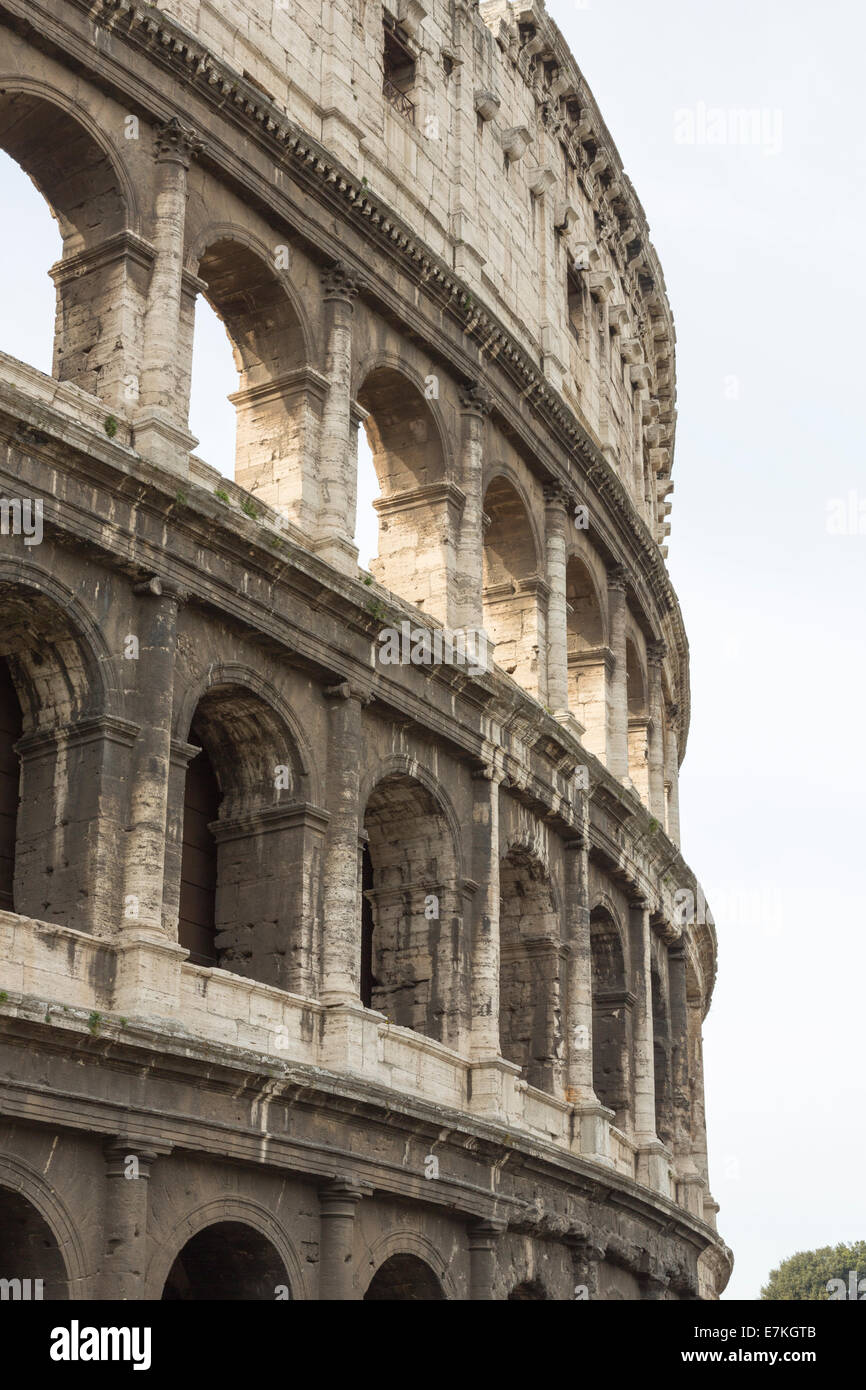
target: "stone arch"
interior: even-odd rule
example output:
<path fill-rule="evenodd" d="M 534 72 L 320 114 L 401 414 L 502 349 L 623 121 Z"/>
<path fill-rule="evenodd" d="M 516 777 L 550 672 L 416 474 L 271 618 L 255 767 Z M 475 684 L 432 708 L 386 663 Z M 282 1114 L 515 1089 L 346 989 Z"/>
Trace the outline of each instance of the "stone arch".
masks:
<path fill-rule="evenodd" d="M 130 369 L 129 344 L 134 341 L 134 326 L 143 304 L 140 242 L 132 235 L 138 228 L 139 218 L 133 181 L 118 152 L 99 123 L 75 102 L 50 85 L 13 76 L 0 77 L 0 146 L 26 173 L 45 200 L 58 225 L 62 243 L 61 260 L 49 270 L 57 289 L 52 374 L 61 382 L 69 382 L 123 411 L 125 404 L 123 381 Z"/>
<path fill-rule="evenodd" d="M 402 1259 L 411 1260 L 428 1270 L 439 1287 L 439 1293 L 431 1295 L 435 1299 L 456 1300 L 458 1295 L 451 1267 L 434 1244 L 422 1234 L 406 1229 L 401 1229 L 388 1233 L 370 1247 L 368 1264 L 373 1268 L 365 1288 L 364 1301 L 375 1301 L 387 1295 L 378 1294 L 376 1300 L 367 1300 L 367 1293 L 379 1273 L 390 1261 Z"/>
<path fill-rule="evenodd" d="M 494 645 L 495 662 L 532 694 L 541 694 L 539 682 L 542 664 L 538 656 L 544 647 L 546 634 L 542 601 L 547 590 L 540 573 L 543 549 L 533 521 L 531 509 L 519 482 L 500 466 L 488 479 L 484 496 L 483 612 L 485 628 Z"/>
<path fill-rule="evenodd" d="M 356 392 L 381 494 L 373 503 L 379 519 L 378 554 L 371 562 L 371 572 L 384 586 L 448 627 L 463 496 L 452 482 L 446 442 L 447 436 L 435 401 L 428 399 L 415 371 L 392 356 L 380 356 L 367 363 Z"/>
<path fill-rule="evenodd" d="M 502 1056 L 521 1067 L 528 1083 L 552 1094 L 561 1094 L 564 1060 L 563 1015 L 564 974 L 561 918 L 552 878 L 542 860 L 526 848 L 512 843 L 500 862 L 500 1035 Z"/>
<path fill-rule="evenodd" d="M 569 707 L 585 731 L 584 741 L 587 748 L 597 756 L 603 758 L 606 752 L 607 697 L 609 657 L 603 604 L 598 586 L 589 566 L 581 556 L 573 554 L 568 559 L 566 573 L 567 631 Z"/>
<path fill-rule="evenodd" d="M 10 1232 L 9 1209 L 2 1213 L 2 1199 L 17 1198 L 32 1209 L 39 1224 L 25 1225 L 24 1230 L 35 1238 L 31 1246 L 48 1237 L 57 1255 L 57 1260 L 51 1260 L 45 1287 L 45 1299 L 78 1299 L 85 1295 L 88 1266 L 82 1241 L 63 1201 L 40 1173 L 23 1160 L 8 1153 L 0 1153 L 0 1269 L 13 1275 L 20 1267 L 22 1278 L 46 1278 L 37 1268 L 32 1274 L 16 1263 L 13 1269 L 2 1247 Z M 17 1216 L 27 1224 L 29 1215 L 25 1208 L 16 1207 Z"/>
<path fill-rule="evenodd" d="M 462 1022 L 467 1013 L 466 984 L 463 968 L 462 872 L 452 820 L 433 779 L 395 768 L 376 780 L 365 799 L 363 821 L 366 840 L 362 854 L 361 1000 L 396 1023 L 457 1048 L 460 1044 Z"/>
<path fill-rule="evenodd" d="M 241 662 L 220 662 L 209 667 L 205 675 L 198 683 L 188 686 L 176 696 L 174 736 L 181 740 L 188 738 L 195 711 L 204 697 L 215 687 L 231 687 L 250 692 L 273 712 L 273 718 L 268 721 L 269 728 L 278 730 L 277 741 L 284 741 L 292 757 L 293 782 L 300 794 L 317 806 L 322 805 L 323 790 L 321 777 L 310 740 L 294 710 L 276 687 L 253 668 Z"/>
<path fill-rule="evenodd" d="M 234 224 L 214 224 L 199 237 L 192 259 L 202 293 L 222 323 L 231 344 L 239 385 L 229 398 L 236 408 L 235 482 L 277 508 L 297 511 L 304 503 L 305 475 L 312 461 L 325 387 L 324 379 L 311 370 L 311 338 L 308 319 L 286 274 L 275 266 L 270 248 Z M 182 307 L 181 331 L 188 341 L 187 361 L 192 364 L 195 299 L 187 293 Z"/>
<path fill-rule="evenodd" d="M 292 1301 L 306 1298 L 302 1264 L 286 1231 L 265 1206 L 249 1198 L 233 1197 L 212 1199 L 193 1209 L 174 1227 L 169 1237 L 159 1243 L 150 1261 L 146 1279 L 146 1300 L 160 1300 L 177 1259 L 195 1238 L 210 1230 L 222 1227 L 243 1228 L 254 1233 L 274 1251 L 285 1277 L 280 1282 L 287 1283 Z M 232 1298 L 231 1293 L 217 1293 L 214 1298 Z M 273 1290 L 264 1297 L 275 1298 Z"/>
<path fill-rule="evenodd" d="M 307 994 L 311 992 L 315 958 L 314 905 L 303 885 L 320 850 L 326 817 L 308 803 L 308 778 L 287 718 L 264 695 L 261 680 L 234 681 L 231 675 L 245 673 L 229 666 L 212 669 L 190 719 L 183 790 L 172 801 L 183 812 L 173 817 L 178 864 L 178 941 L 192 952 L 192 964 L 215 965 L 277 987 Z"/>
<path fill-rule="evenodd" d="M 4 864 L 3 901 L 14 911 L 88 932 L 113 904 L 113 873 L 104 871 L 94 882 L 93 864 L 116 861 L 116 845 L 109 851 L 106 840 L 116 841 L 122 811 L 116 777 L 104 784 L 106 765 L 117 754 L 110 741 L 112 727 L 124 736 L 116 716 L 118 702 L 111 659 L 101 634 L 73 593 L 55 578 L 29 566 L 0 561 L 0 659 L 5 671 L 4 800 Z"/>
<path fill-rule="evenodd" d="M 590 915 L 593 1021 L 593 1086 L 600 1103 L 615 1112 L 615 1124 L 622 1129 L 627 1127 L 630 1111 L 632 1016 L 634 997 L 628 986 L 627 959 L 624 936 L 618 917 L 605 895 L 596 899 Z"/>

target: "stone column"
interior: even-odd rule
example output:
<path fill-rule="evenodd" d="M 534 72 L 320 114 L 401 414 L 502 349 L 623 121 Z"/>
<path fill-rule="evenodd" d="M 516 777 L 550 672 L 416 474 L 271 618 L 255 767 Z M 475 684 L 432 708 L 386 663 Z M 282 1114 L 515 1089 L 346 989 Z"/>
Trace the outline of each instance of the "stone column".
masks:
<path fill-rule="evenodd" d="M 166 590 L 155 575 L 133 586 L 139 597 L 138 620 L 139 660 L 124 664 L 134 668 L 138 685 L 136 706 L 140 721 L 140 731 L 132 752 L 128 818 L 125 839 L 123 899 L 123 932 L 141 932 L 163 936 L 163 913 L 162 909 L 168 817 L 174 670 L 178 613 L 183 597 L 176 591 Z"/>
<path fill-rule="evenodd" d="M 351 446 L 350 435 L 352 420 L 351 380 L 352 362 L 352 328 L 354 301 L 361 289 L 361 282 L 345 264 L 338 261 L 322 274 L 322 281 L 326 320 L 326 360 L 325 371 L 328 387 L 322 415 L 319 455 L 320 503 L 318 530 L 314 548 L 323 558 L 345 573 L 353 574 L 357 565 L 357 550 L 354 544 L 355 515 L 350 503 L 355 493 L 355 481 L 350 475 L 355 453 Z"/>
<path fill-rule="evenodd" d="M 569 1237 L 568 1243 L 572 1248 L 572 1259 L 575 1284 L 574 1298 L 579 1301 L 590 1301 L 598 1298 L 599 1290 L 599 1266 L 605 1255 L 604 1237 L 597 1239 L 588 1230 L 586 1235 Z"/>
<path fill-rule="evenodd" d="M 469 1228 L 468 1245 L 470 1257 L 470 1301 L 491 1301 L 495 1298 L 496 1252 L 499 1240 L 507 1228 L 506 1221 L 485 1220 Z"/>
<path fill-rule="evenodd" d="M 647 645 L 647 654 L 649 685 L 649 716 L 650 720 L 648 750 L 649 808 L 651 814 L 661 825 L 665 826 L 665 786 L 662 672 L 666 649 L 663 642 L 652 642 Z"/>
<path fill-rule="evenodd" d="M 567 497 L 559 485 L 545 486 L 546 579 L 549 586 L 547 636 L 547 702 L 554 715 L 568 713 L 568 658 L 567 654 L 566 547 Z"/>
<path fill-rule="evenodd" d="M 135 417 L 134 446 L 137 451 L 184 473 L 188 472 L 188 456 L 196 441 L 188 431 L 185 408 L 182 415 L 178 407 L 177 379 L 179 370 L 177 359 L 180 326 L 188 172 L 192 156 L 202 147 L 196 132 L 174 117 L 157 128 L 155 139 L 157 174 L 154 210 L 154 261 L 145 313 L 139 407 Z"/>
<path fill-rule="evenodd" d="M 613 670 L 609 688 L 607 767 L 613 775 L 624 781 L 628 776 L 628 703 L 626 646 L 627 572 L 623 566 L 617 566 L 608 574 L 608 595 L 610 646 L 613 656 Z"/>
<path fill-rule="evenodd" d="M 566 1046 L 567 1098 L 577 1105 L 599 1105 L 593 1086 L 593 1033 L 592 968 L 588 874 L 588 844 L 585 834 L 580 834 L 564 842 L 566 935 L 570 953 L 568 959 L 568 1020 Z"/>
<path fill-rule="evenodd" d="M 329 712 L 327 806 L 330 816 L 324 851 L 324 911 L 322 961 L 322 1001 L 331 1005 L 359 1001 L 360 977 L 360 930 L 359 865 L 361 734 L 361 713 L 363 697 L 345 681 L 324 690 L 330 702 Z"/>
<path fill-rule="evenodd" d="M 499 1017 L 500 975 L 499 904 L 499 800 L 500 776 L 489 766 L 473 773 L 472 861 L 474 878 L 477 885 L 472 904 L 470 1006 L 471 1010 L 471 1052 L 474 1059 L 497 1057 L 500 1052 Z"/>
<path fill-rule="evenodd" d="M 103 1299 L 138 1301 L 144 1299 L 147 1253 L 148 1186 L 152 1164 L 161 1151 L 130 1141 L 117 1139 L 106 1144 L 105 1235 L 105 1252 L 101 1271 L 99 1296 Z"/>
<path fill-rule="evenodd" d="M 361 1200 L 373 1191 L 369 1185 L 346 1179 L 336 1179 L 319 1190 L 320 1215 L 319 1301 L 351 1301 L 360 1299 L 360 1294 L 355 1285 L 354 1232 L 356 1208 Z"/>
<path fill-rule="evenodd" d="M 483 451 L 484 421 L 492 406 L 485 391 L 476 382 L 467 382 L 460 393 L 462 432 L 462 463 L 460 484 L 466 497 L 460 527 L 459 555 L 457 570 L 458 615 L 457 626 L 463 629 L 481 629 L 483 625 L 483 562 L 484 540 L 483 513 Z"/>
<path fill-rule="evenodd" d="M 694 1167 L 708 1186 L 708 1164 L 704 1093 L 702 1039 L 702 1009 L 700 999 L 687 999 L 689 1051 L 689 1065 L 691 1112 L 691 1150 Z"/>
<path fill-rule="evenodd" d="M 678 728 L 679 706 L 674 704 L 668 707 L 667 718 L 665 754 L 666 826 L 668 837 L 676 844 L 680 844 L 680 829 L 678 783 L 679 760 L 678 751 Z"/>
<path fill-rule="evenodd" d="M 651 979 L 651 934 L 649 909 L 646 900 L 639 898 L 631 901 L 629 908 L 629 926 L 632 976 L 635 999 L 633 1018 L 634 1055 L 633 1074 L 633 1112 L 635 1140 L 641 1145 L 657 1142 L 655 1114 L 654 1060 Z"/>

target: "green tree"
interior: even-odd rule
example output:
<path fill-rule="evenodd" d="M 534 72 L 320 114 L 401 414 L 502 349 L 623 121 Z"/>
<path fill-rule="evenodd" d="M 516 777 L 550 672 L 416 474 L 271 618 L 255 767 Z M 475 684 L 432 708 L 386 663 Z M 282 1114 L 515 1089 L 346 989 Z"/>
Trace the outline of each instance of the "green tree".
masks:
<path fill-rule="evenodd" d="M 848 1245 L 844 1244 L 795 1254 L 782 1262 L 779 1267 L 771 1272 L 767 1283 L 761 1290 L 761 1300 L 812 1301 L 828 1301 L 834 1290 L 827 1287 L 831 1280 L 841 1280 L 845 1292 L 839 1293 L 840 1286 L 836 1286 L 837 1297 L 849 1298 L 854 1281 L 851 1275 L 864 1282 L 862 1291 L 855 1291 L 855 1297 L 866 1298 L 866 1241 L 859 1241 Z"/>

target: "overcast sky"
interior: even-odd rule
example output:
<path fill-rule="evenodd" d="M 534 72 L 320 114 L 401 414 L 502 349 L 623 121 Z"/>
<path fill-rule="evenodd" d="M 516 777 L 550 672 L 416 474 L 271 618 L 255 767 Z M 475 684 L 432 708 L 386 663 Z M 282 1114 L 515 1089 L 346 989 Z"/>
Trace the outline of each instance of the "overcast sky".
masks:
<path fill-rule="evenodd" d="M 866 569 L 866 470 L 863 445 L 864 299 L 861 265 L 866 209 L 862 99 L 864 30 L 853 0 L 729 0 L 723 7 L 693 0 L 550 1 L 549 7 L 581 66 L 646 210 L 677 325 L 678 406 L 670 564 L 691 644 L 692 724 L 681 784 L 683 851 L 703 883 L 719 934 L 719 981 L 705 1030 L 710 1169 L 721 1231 L 737 1257 L 728 1297 L 755 1298 L 772 1267 L 796 1250 L 866 1238 L 863 1000 L 866 977 L 863 924 L 864 650 L 863 588 Z M 44 271 L 59 255 L 59 238 L 44 205 L 16 166 L 0 155 L 0 348 L 49 371 L 54 290 Z M 198 322 L 192 425 L 202 457 L 229 470 L 233 411 L 223 397 L 237 385 L 223 332 L 205 305 Z M 740 124 L 728 113 L 756 111 L 756 139 L 743 143 Z"/>

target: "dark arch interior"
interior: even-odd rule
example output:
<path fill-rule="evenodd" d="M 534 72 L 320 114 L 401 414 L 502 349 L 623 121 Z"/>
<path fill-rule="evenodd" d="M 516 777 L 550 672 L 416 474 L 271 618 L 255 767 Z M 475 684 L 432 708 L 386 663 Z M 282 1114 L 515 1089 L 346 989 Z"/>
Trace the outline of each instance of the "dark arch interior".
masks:
<path fill-rule="evenodd" d="M 444 458 L 440 436 L 430 408 L 416 386 L 395 369 L 382 367 L 369 374 L 358 394 L 358 403 L 369 413 L 364 425 L 383 497 L 438 481 L 444 474 Z"/>
<path fill-rule="evenodd" d="M 190 964 L 212 966 L 217 965 L 215 902 L 217 879 L 217 845 L 209 826 L 217 819 L 221 800 L 220 788 L 206 750 L 204 746 L 188 766 L 185 785 L 178 937 L 179 944 L 190 951 Z M 201 742 L 198 732 L 194 727 L 190 737 L 195 744 Z"/>
<path fill-rule="evenodd" d="M 508 1296 L 508 1301 L 544 1301 L 548 1297 L 540 1281 L 524 1281 L 513 1288 Z"/>
<path fill-rule="evenodd" d="M 35 94 L 20 93 L 0 93 L 0 145 L 27 173 L 57 216 L 64 244 L 64 255 L 71 255 L 122 230 L 125 224 L 125 208 L 116 173 L 107 155 L 86 129 L 59 107 Z"/>
<path fill-rule="evenodd" d="M 439 1281 L 426 1263 L 414 1255 L 402 1254 L 393 1256 L 384 1262 L 374 1276 L 364 1296 L 364 1301 L 420 1301 L 443 1300 L 445 1296 Z"/>
<path fill-rule="evenodd" d="M 278 1289 L 290 1289 L 287 1274 L 282 1261 L 273 1245 L 256 1230 L 240 1222 L 225 1221 L 208 1227 L 190 1239 L 175 1259 L 167 1279 L 162 1296 L 163 1301 L 275 1301 Z"/>
<path fill-rule="evenodd" d="M 0 656 L 0 909 L 14 911 L 13 893 L 16 831 L 19 795 L 19 759 L 14 747 L 22 732 L 22 713 L 5 659 Z"/>
<path fill-rule="evenodd" d="M 0 1279 L 43 1280 L 42 1300 L 66 1300 L 68 1296 L 67 1272 L 59 1246 L 49 1226 L 32 1203 L 18 1193 L 0 1187 Z M 35 1299 L 36 1295 L 31 1284 L 30 1297 Z"/>

